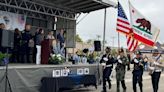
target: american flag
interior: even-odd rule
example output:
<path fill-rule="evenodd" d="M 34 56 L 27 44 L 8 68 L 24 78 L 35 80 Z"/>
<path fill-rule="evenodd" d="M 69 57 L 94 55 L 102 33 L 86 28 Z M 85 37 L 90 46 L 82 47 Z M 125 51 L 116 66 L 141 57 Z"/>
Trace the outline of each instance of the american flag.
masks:
<path fill-rule="evenodd" d="M 120 3 L 118 1 L 118 11 L 117 26 L 117 31 L 122 33 L 126 35 L 127 39 L 127 46 L 129 51 L 133 51 L 137 48 L 138 44 L 138 41 L 134 39 L 132 33 L 133 35 L 133 31 L 127 17 Z"/>
<path fill-rule="evenodd" d="M 125 14 L 123 9 L 120 3 L 118 3 L 118 12 L 117 25 L 117 31 L 123 33 L 127 35 L 131 32 L 131 27 L 126 15 Z"/>
<path fill-rule="evenodd" d="M 132 52 L 135 51 L 135 50 L 137 47 L 139 43 L 137 40 L 135 40 L 133 36 L 129 35 L 126 36 L 127 40 L 127 46 L 128 50 Z"/>

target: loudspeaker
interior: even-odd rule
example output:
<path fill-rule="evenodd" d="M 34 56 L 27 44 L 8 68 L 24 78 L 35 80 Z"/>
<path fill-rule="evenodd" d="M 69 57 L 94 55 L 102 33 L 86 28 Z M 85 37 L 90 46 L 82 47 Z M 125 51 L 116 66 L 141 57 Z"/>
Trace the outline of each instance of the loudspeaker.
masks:
<path fill-rule="evenodd" d="M 101 42 L 99 41 L 94 41 L 94 45 L 95 51 L 101 51 Z"/>
<path fill-rule="evenodd" d="M 14 43 L 14 32 L 13 32 L 9 30 L 3 30 L 2 33 L 2 42 L 1 43 L 2 47 L 13 47 Z"/>

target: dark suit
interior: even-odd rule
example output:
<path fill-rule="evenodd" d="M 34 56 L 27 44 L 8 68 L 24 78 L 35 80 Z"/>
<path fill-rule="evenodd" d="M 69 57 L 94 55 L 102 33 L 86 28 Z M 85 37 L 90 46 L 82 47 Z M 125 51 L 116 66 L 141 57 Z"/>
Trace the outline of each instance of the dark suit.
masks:
<path fill-rule="evenodd" d="M 5 53 L 7 52 L 7 48 L 2 46 L 2 42 L 3 32 L 4 30 L 0 28 L 0 52 Z"/>
<path fill-rule="evenodd" d="M 2 50 L 2 44 L 1 46 L 2 40 L 2 31 L 3 31 L 0 27 L 0 53 Z"/>
<path fill-rule="evenodd" d="M 17 60 L 15 61 L 19 63 L 20 63 L 20 47 L 21 35 L 17 33 L 14 33 L 14 45 L 13 54 L 13 58 L 14 60 L 13 61 Z"/>

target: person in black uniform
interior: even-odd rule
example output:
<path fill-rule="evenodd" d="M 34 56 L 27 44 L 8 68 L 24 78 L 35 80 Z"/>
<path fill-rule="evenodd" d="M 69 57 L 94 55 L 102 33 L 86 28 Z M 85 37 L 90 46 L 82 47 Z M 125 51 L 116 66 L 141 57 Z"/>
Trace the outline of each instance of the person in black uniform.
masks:
<path fill-rule="evenodd" d="M 0 23 L 0 52 L 5 53 L 6 53 L 6 47 L 3 47 L 2 44 L 2 39 L 3 31 L 6 31 L 4 30 L 5 28 L 5 24 L 4 23 Z"/>
<path fill-rule="evenodd" d="M 13 31 L 15 31 L 14 34 L 14 43 L 13 56 L 14 62 L 16 60 L 17 63 L 20 63 L 20 49 L 19 51 L 20 47 L 21 35 L 21 34 L 18 28 L 17 28 Z"/>
<path fill-rule="evenodd" d="M 136 57 L 135 55 L 131 63 L 134 64 L 134 69 L 132 73 L 133 75 L 133 91 L 136 92 L 137 92 L 136 84 L 139 83 L 140 91 L 141 92 L 143 92 L 143 90 L 142 77 L 144 68 L 143 63 L 144 65 L 144 60 L 143 60 L 141 52 L 137 51 L 136 53 Z"/>
<path fill-rule="evenodd" d="M 2 31 L 3 31 L 2 27 L 2 23 L 0 23 L 0 53 L 2 51 L 2 47 L 1 42 L 2 44 Z"/>
<path fill-rule="evenodd" d="M 31 41 L 32 37 L 31 32 L 30 34 L 31 26 L 32 25 L 27 25 L 26 24 L 25 29 L 22 33 L 22 37 L 21 46 L 22 50 L 21 53 L 22 51 L 21 56 L 21 62 L 24 63 L 30 63 L 30 51 L 29 42 Z"/>
<path fill-rule="evenodd" d="M 112 71 L 113 65 L 115 62 L 115 61 L 111 54 L 110 55 L 111 51 L 111 49 L 112 48 L 108 47 L 105 49 L 106 53 L 106 54 L 103 55 L 101 60 L 100 61 L 100 62 L 103 66 L 104 67 L 103 74 L 103 91 L 101 92 L 107 92 L 106 89 L 106 81 L 107 81 L 109 85 L 109 89 L 111 89 L 111 81 L 109 77 L 110 77 Z"/>

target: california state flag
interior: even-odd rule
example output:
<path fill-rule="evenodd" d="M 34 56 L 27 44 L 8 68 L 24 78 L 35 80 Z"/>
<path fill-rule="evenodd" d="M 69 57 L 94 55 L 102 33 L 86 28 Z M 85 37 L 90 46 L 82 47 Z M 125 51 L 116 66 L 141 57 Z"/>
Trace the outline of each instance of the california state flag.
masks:
<path fill-rule="evenodd" d="M 142 43 L 143 43 L 150 46 L 154 46 L 160 31 L 157 27 L 156 27 L 147 19 L 138 12 L 131 4 L 132 3 L 129 3 L 130 7 L 130 11 L 131 17 L 132 27 L 134 30 L 133 29 L 134 37 L 134 38 Z"/>

